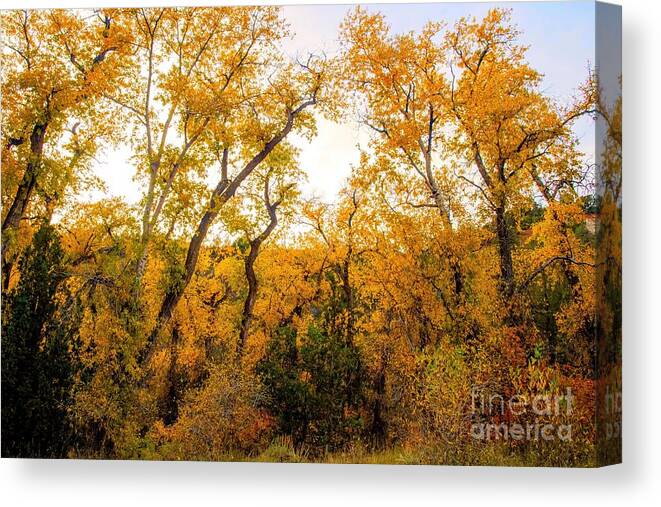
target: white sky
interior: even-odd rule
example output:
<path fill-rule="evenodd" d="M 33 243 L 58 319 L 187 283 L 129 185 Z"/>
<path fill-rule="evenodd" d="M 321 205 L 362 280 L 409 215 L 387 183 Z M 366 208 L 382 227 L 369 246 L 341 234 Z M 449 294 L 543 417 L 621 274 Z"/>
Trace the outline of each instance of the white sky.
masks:
<path fill-rule="evenodd" d="M 445 20 L 450 26 L 460 17 L 466 15 L 482 16 L 495 5 L 513 8 L 513 20 L 522 32 L 521 42 L 530 45 L 528 58 L 533 67 L 545 74 L 543 88 L 546 93 L 561 100 L 568 100 L 580 83 L 586 79 L 588 66 L 594 64 L 594 6 L 593 2 L 580 1 L 576 2 L 555 2 L 400 4 L 370 4 L 369 9 L 384 12 L 394 32 L 418 30 L 429 20 Z M 305 196 L 315 195 L 326 201 L 333 201 L 353 165 L 359 161 L 359 146 L 366 146 L 369 133 L 355 122 L 337 124 L 319 117 L 317 137 L 310 142 L 299 137 L 290 138 L 301 149 L 300 164 L 308 176 L 308 181 L 301 184 Z M 283 7 L 283 13 L 295 35 L 285 45 L 284 50 L 293 57 L 300 53 L 323 51 L 332 56 L 338 49 L 337 37 L 339 24 L 352 5 L 302 5 Z M 127 145 L 102 154 L 92 170 L 106 183 L 108 192 L 105 196 L 117 196 L 135 204 L 140 198 L 140 187 L 132 181 L 135 171 L 129 160 L 132 151 Z M 582 150 L 591 156 L 594 152 L 594 131 L 592 121 L 587 118 L 578 122 L 574 129 L 581 142 Z M 92 197 L 102 197 L 96 193 Z"/>

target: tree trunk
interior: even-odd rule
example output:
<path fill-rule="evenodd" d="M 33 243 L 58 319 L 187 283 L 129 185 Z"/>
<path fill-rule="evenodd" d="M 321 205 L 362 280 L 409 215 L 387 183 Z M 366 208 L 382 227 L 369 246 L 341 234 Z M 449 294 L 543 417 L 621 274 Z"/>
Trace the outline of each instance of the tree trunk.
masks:
<path fill-rule="evenodd" d="M 179 406 L 180 390 L 178 385 L 179 381 L 177 373 L 178 348 L 180 340 L 180 336 L 178 327 L 174 325 L 172 340 L 170 350 L 170 362 L 166 379 L 168 384 L 166 397 L 161 406 L 161 418 L 166 426 L 170 426 L 176 422 L 178 418 L 178 410 Z"/>
<path fill-rule="evenodd" d="M 514 293 L 514 275 L 512 257 L 512 248 L 511 239 L 508 226 L 506 220 L 505 209 L 504 205 L 500 205 L 495 209 L 496 224 L 500 263 L 500 292 L 505 300 L 509 300 Z"/>
<path fill-rule="evenodd" d="M 8 294 L 11 275 L 13 268 L 13 262 L 2 262 L 2 294 L 4 298 Z"/>
<path fill-rule="evenodd" d="M 350 281 L 350 267 L 352 255 L 352 247 L 349 245 L 348 251 L 342 265 L 342 286 L 346 301 L 347 320 L 346 327 L 346 335 L 347 341 L 350 345 L 353 339 L 354 329 L 354 299 L 353 290 Z"/>
<path fill-rule="evenodd" d="M 21 220 L 24 216 L 28 206 L 37 181 L 38 172 L 43 160 L 43 152 L 45 137 L 48 126 L 48 121 L 42 124 L 38 123 L 34 127 L 30 136 L 30 157 L 25 172 L 16 192 L 13 202 L 2 224 L 2 260 L 6 260 L 6 250 L 11 236 L 10 231 L 17 231 Z"/>
<path fill-rule="evenodd" d="M 135 269 L 135 274 L 133 280 L 132 296 L 134 304 L 138 307 L 142 292 L 142 281 L 146 271 L 148 259 L 148 253 L 150 238 L 143 235 L 140 242 L 138 257 Z"/>
<path fill-rule="evenodd" d="M 433 133 L 432 129 L 435 121 L 433 108 L 430 104 L 429 111 L 429 126 L 427 147 L 420 139 L 419 144 L 424 156 L 425 164 L 425 178 L 435 204 L 445 227 L 448 233 L 452 233 L 453 229 L 450 209 L 444 200 L 442 193 L 435 178 L 432 168 L 432 147 Z M 452 246 L 448 244 L 447 246 L 450 268 L 452 272 L 454 293 L 457 299 L 461 297 L 464 287 L 463 274 L 460 262 Z"/>
<path fill-rule="evenodd" d="M 449 256 L 450 269 L 452 273 L 453 287 L 454 294 L 456 299 L 460 302 L 464 289 L 464 279 L 462 267 L 460 262 L 458 258 L 454 253 L 455 252 L 450 251 Z"/>
<path fill-rule="evenodd" d="M 387 431 L 386 422 L 383 415 L 384 409 L 384 402 L 386 383 L 386 369 L 387 365 L 386 352 L 382 349 L 381 351 L 380 364 L 374 385 L 374 389 L 375 393 L 372 405 L 372 419 L 370 427 L 370 434 L 372 438 L 372 444 L 375 449 L 382 449 L 386 442 L 386 437 Z"/>
<path fill-rule="evenodd" d="M 248 283 L 248 293 L 245 300 L 243 308 L 240 332 L 236 348 L 236 360 L 240 363 L 243 355 L 243 351 L 252 319 L 254 306 L 257 294 L 258 283 L 254 269 L 254 264 L 258 254 L 260 243 L 251 242 L 250 251 L 244 262 L 245 268 L 245 272 Z"/>
<path fill-rule="evenodd" d="M 253 315 L 253 311 L 257 296 L 258 282 L 254 269 L 254 265 L 258 255 L 261 246 L 275 228 L 277 224 L 277 216 L 276 211 L 281 201 L 271 204 L 269 196 L 268 177 L 265 183 L 264 198 L 270 221 L 264 231 L 257 237 L 250 241 L 250 251 L 244 262 L 246 276 L 249 288 L 244 304 L 239 338 L 236 349 L 236 361 L 240 364 L 243 356 L 243 352 Z"/>
<path fill-rule="evenodd" d="M 217 211 L 207 211 L 200 222 L 196 231 L 190 242 L 185 263 L 185 273 L 183 279 L 178 282 L 166 295 L 162 303 L 157 320 L 157 323 L 148 340 L 147 348 L 142 356 L 145 360 L 151 355 L 157 337 L 163 327 L 170 319 L 175 308 L 182 296 L 194 273 L 202 243 L 206 237 L 208 230 L 218 213 Z"/>
<path fill-rule="evenodd" d="M 151 240 L 152 224 L 153 219 L 152 210 L 155 194 L 155 186 L 160 166 L 160 161 L 156 160 L 150 163 L 149 185 L 143 210 L 142 223 L 142 228 L 139 247 L 138 258 L 135 269 L 135 275 L 133 283 L 133 297 L 136 305 L 140 297 L 142 281 L 146 270 L 149 252 L 148 251 Z"/>

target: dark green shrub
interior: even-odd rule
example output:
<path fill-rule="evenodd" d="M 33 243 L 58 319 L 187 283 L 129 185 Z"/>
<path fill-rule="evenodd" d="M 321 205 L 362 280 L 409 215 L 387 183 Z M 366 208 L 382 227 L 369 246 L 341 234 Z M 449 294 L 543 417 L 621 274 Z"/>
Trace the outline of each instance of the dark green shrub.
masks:
<path fill-rule="evenodd" d="M 291 436 L 297 449 L 304 444 L 315 452 L 341 449 L 353 435 L 361 430 L 362 422 L 359 413 L 361 399 L 362 371 L 359 350 L 340 336 L 329 334 L 311 325 L 299 346 L 297 342 L 297 333 L 290 327 L 281 327 L 270 341 L 264 358 L 256 368 L 267 393 L 264 405 L 278 421 L 280 432 Z"/>

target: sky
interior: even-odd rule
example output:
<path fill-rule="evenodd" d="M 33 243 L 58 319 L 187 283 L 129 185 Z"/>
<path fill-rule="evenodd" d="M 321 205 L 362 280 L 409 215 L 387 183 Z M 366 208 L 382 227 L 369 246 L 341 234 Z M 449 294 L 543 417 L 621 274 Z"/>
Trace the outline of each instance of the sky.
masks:
<path fill-rule="evenodd" d="M 428 21 L 444 21 L 450 26 L 462 16 L 483 16 L 492 7 L 512 8 L 512 19 L 522 33 L 520 42 L 530 46 L 527 56 L 531 65 L 544 74 L 542 89 L 548 95 L 562 101 L 569 101 L 579 85 L 586 79 L 589 66 L 594 65 L 595 45 L 594 21 L 595 3 L 584 0 L 571 2 L 491 2 L 477 3 L 369 4 L 364 6 L 369 10 L 382 12 L 394 33 L 417 31 Z M 365 128 L 352 121 L 341 124 L 318 118 L 318 135 L 310 142 L 294 135 L 292 142 L 300 148 L 300 165 L 309 178 L 300 185 L 306 197 L 316 196 L 327 202 L 333 202 L 352 166 L 358 163 L 361 146 L 366 147 L 369 135 Z M 293 35 L 282 48 L 292 57 L 312 51 L 323 51 L 330 56 L 338 51 L 338 28 L 345 15 L 354 5 L 342 4 L 338 5 L 300 5 L 283 7 L 283 15 L 290 25 Z M 93 171 L 105 182 L 109 195 L 122 197 L 130 203 L 136 203 L 140 197 L 138 185 L 131 183 L 136 169 L 129 163 L 130 151 L 127 147 L 121 147 L 101 155 Z M 584 118 L 575 125 L 574 130 L 580 141 L 582 150 L 591 157 L 594 152 L 594 131 L 592 119 Z"/>

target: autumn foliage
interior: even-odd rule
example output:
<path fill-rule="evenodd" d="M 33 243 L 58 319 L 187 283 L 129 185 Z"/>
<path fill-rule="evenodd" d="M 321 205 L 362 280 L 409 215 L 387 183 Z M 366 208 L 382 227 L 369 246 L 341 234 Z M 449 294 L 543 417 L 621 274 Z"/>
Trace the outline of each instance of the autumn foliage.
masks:
<path fill-rule="evenodd" d="M 599 378 L 618 377 L 619 335 L 600 344 L 594 336 L 616 336 L 621 317 L 617 285 L 621 272 L 621 103 L 604 104 L 595 75 L 576 82 L 576 96 L 564 104 L 546 95 L 507 10 L 493 9 L 482 19 L 463 18 L 453 25 L 432 21 L 418 32 L 393 34 L 383 16 L 356 7 L 340 26 L 341 52 L 290 60 L 280 46 L 290 30 L 277 7 L 2 11 L 2 454 L 14 456 L 221 460 L 580 465 L 597 464 L 594 412 Z M 302 171 L 294 138 L 313 138 L 318 118 L 359 120 L 370 133 L 370 141 L 334 203 L 307 198 L 301 191 Z M 104 188 L 91 169 L 97 153 L 122 144 L 130 146 L 140 201 L 132 206 L 118 198 L 84 199 L 85 191 Z M 508 437 L 476 438 L 476 428 L 528 426 L 536 417 L 507 403 L 513 399 L 564 399 L 542 418 L 545 424 L 572 428 L 568 441 Z M 608 185 L 597 189 L 593 161 L 580 151 L 573 124 L 585 116 L 605 120 L 609 133 L 597 173 Z M 596 361 L 598 345 L 609 352 Z"/>

